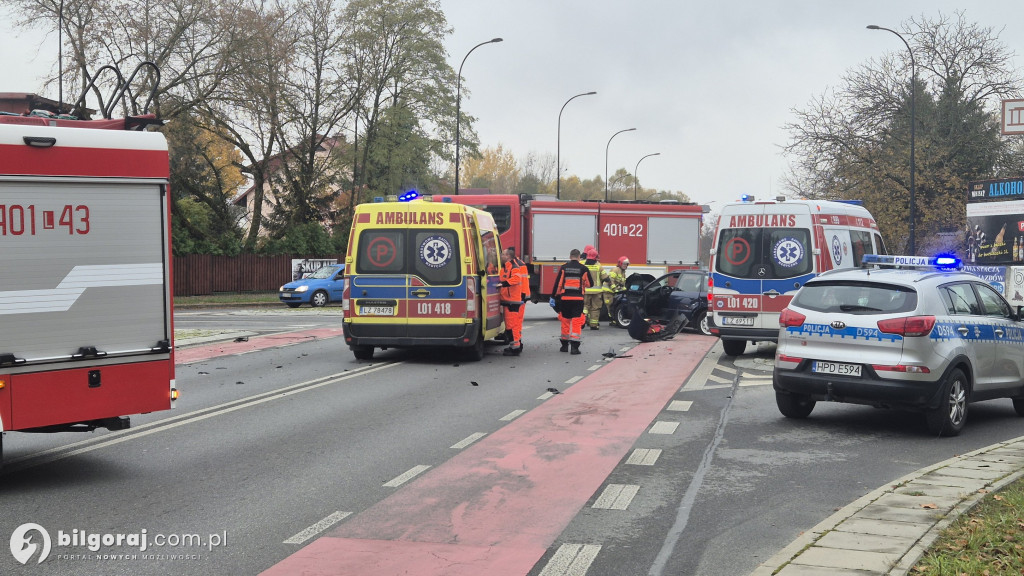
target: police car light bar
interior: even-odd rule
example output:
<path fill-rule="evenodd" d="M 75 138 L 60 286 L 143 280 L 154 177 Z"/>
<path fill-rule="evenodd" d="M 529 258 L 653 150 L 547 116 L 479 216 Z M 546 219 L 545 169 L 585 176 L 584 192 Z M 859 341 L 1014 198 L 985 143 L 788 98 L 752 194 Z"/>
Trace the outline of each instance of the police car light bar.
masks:
<path fill-rule="evenodd" d="M 862 266 L 867 266 L 913 268 L 959 269 L 961 265 L 961 259 L 950 256 L 927 257 L 921 256 L 864 254 L 862 261 Z"/>

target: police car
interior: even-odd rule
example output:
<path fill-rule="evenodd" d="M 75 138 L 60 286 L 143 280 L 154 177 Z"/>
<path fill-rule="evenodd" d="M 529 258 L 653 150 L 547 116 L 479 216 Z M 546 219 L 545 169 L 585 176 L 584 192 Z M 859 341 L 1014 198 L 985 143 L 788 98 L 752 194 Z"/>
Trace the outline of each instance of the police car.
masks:
<path fill-rule="evenodd" d="M 864 255 L 862 268 L 831 271 L 807 282 L 781 314 L 773 380 L 779 411 L 788 418 L 806 418 L 819 400 L 923 411 L 932 434 L 950 436 L 958 434 L 965 424 L 969 403 L 996 398 L 1011 398 L 1017 414 L 1024 416 L 1024 327 L 1019 306 L 1015 311 L 994 288 L 978 277 L 958 270 L 960 261 L 952 258 Z"/>

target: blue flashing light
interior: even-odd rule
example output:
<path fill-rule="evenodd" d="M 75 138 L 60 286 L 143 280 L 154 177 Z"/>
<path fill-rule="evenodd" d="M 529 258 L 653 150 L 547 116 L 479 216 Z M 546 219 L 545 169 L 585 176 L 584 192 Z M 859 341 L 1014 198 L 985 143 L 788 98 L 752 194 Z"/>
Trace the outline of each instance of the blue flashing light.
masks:
<path fill-rule="evenodd" d="M 397 198 L 401 202 L 408 202 L 415 199 L 419 197 L 418 191 L 411 190 L 404 193 Z"/>
<path fill-rule="evenodd" d="M 755 196 L 746 194 L 745 194 L 740 197 L 741 202 L 751 202 L 755 201 Z"/>
<path fill-rule="evenodd" d="M 373 200 L 374 203 L 381 203 L 385 201 L 384 197 L 380 196 L 375 196 Z"/>

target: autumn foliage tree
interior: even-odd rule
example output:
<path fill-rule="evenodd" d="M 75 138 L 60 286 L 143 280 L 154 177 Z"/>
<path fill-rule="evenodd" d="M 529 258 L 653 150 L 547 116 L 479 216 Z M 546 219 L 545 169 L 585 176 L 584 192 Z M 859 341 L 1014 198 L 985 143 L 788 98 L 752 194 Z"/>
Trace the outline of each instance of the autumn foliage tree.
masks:
<path fill-rule="evenodd" d="M 994 30 L 968 22 L 961 12 L 954 17 L 912 18 L 901 27 L 916 60 L 915 113 L 911 119 L 911 61 L 906 50 L 895 51 L 877 61 L 871 61 L 845 74 L 842 87 L 813 99 L 806 108 L 793 111 L 796 119 L 786 126 L 792 138 L 784 150 L 793 161 L 786 185 L 791 194 L 824 199 L 859 199 L 872 212 L 891 251 L 906 251 L 909 236 L 910 122 L 916 123 L 915 170 L 916 244 L 920 253 L 946 248 L 949 237 L 965 229 L 966 182 L 1019 174 L 1020 161 L 1013 161 L 1012 143 L 999 137 L 998 101 L 1018 94 L 1022 83 L 1011 64 L 1011 55 Z"/>

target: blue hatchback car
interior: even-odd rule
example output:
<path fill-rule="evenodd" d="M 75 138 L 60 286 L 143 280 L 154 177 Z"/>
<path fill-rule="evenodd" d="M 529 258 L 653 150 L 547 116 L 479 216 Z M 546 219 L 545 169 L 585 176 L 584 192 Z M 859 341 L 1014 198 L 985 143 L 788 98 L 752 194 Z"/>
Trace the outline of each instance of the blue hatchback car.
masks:
<path fill-rule="evenodd" d="M 328 302 L 341 301 L 345 285 L 344 272 L 345 264 L 336 264 L 322 267 L 305 278 L 287 283 L 280 287 L 279 294 L 280 300 L 290 307 L 295 308 L 306 302 L 313 307 L 324 307 Z"/>

